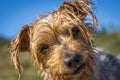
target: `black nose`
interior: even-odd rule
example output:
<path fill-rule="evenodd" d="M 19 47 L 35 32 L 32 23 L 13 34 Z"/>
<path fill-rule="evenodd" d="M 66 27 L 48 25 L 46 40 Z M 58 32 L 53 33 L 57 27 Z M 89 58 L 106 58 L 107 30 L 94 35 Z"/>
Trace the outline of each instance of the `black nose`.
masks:
<path fill-rule="evenodd" d="M 69 68 L 72 68 L 77 66 L 77 64 L 78 66 L 80 62 L 82 57 L 78 54 L 74 54 L 70 56 L 65 58 L 64 61 L 65 65 Z"/>

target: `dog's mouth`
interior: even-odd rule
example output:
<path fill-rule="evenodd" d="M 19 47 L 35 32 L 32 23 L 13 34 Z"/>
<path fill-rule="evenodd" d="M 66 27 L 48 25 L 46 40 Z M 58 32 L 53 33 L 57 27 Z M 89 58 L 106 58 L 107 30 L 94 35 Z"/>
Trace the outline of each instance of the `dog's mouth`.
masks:
<path fill-rule="evenodd" d="M 73 71 L 72 75 L 75 75 L 81 72 L 86 66 L 85 62 L 84 64 L 83 64 L 77 68 Z"/>
<path fill-rule="evenodd" d="M 66 76 L 72 75 L 76 75 L 80 73 L 86 66 L 86 64 L 84 62 L 83 64 L 76 68 L 70 73 L 65 73 Z"/>

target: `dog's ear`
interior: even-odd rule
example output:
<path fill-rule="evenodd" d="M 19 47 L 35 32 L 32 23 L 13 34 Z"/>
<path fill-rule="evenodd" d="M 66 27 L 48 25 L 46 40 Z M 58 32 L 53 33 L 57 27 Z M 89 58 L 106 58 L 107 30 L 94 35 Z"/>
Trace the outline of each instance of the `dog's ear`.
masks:
<path fill-rule="evenodd" d="M 18 72 L 20 75 L 21 71 L 21 68 L 18 56 L 19 56 L 19 53 L 22 52 L 28 51 L 29 53 L 30 41 L 30 33 L 31 29 L 30 31 L 31 27 L 30 25 L 26 25 L 24 26 L 23 27 L 20 32 L 11 42 L 8 48 L 11 54 L 11 57 L 14 64 L 15 68 Z"/>
<path fill-rule="evenodd" d="M 75 18 L 75 15 L 77 19 L 81 19 L 79 20 L 84 22 L 86 17 L 87 17 L 87 15 L 91 16 L 93 22 L 98 26 L 98 22 L 95 16 L 92 12 L 91 10 L 93 6 L 90 4 L 93 2 L 89 2 L 92 0 L 68 0 L 68 1 L 63 3 L 60 7 L 59 9 L 60 11 L 64 11 L 69 15 Z"/>

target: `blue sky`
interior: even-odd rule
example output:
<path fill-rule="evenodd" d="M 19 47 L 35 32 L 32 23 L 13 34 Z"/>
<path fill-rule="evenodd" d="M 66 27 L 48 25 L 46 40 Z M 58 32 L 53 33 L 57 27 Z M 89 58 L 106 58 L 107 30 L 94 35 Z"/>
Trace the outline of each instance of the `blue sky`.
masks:
<path fill-rule="evenodd" d="M 51 12 L 55 10 L 57 10 L 57 9 L 59 6 L 64 0 L 0 0 L 0 36 L 3 36 L 10 39 L 11 38 L 15 36 L 19 31 L 22 26 L 26 24 L 28 24 L 34 21 L 37 17 L 37 16 Z M 96 5 L 96 10 L 93 12 L 95 13 L 97 18 L 98 18 L 99 24 L 101 25 L 105 24 L 103 25 L 113 24 L 117 27 L 113 28 L 117 30 L 119 29 L 120 30 L 120 0 L 93 0 L 96 2 L 95 7 Z"/>

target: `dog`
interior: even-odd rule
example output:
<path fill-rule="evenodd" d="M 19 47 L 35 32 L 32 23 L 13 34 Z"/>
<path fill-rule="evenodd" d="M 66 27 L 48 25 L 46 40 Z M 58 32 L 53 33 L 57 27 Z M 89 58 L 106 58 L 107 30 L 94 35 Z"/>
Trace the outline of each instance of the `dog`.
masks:
<path fill-rule="evenodd" d="M 20 52 L 29 52 L 34 62 L 38 67 L 38 70 L 43 72 L 44 80 L 120 80 L 120 69 L 119 71 L 120 65 L 120 61 L 115 57 L 111 55 L 95 49 L 94 40 L 94 33 L 95 27 L 92 26 L 98 26 L 98 22 L 95 16 L 92 11 L 93 6 L 92 5 L 90 0 L 69 0 L 67 1 L 66 1 L 62 4 L 61 5 L 58 10 L 48 14 L 49 15 L 44 15 L 32 23 L 30 24 L 25 25 L 21 30 L 19 34 L 11 41 L 9 48 L 10 54 L 11 52 L 11 57 L 16 69 L 20 77 L 21 71 L 21 67 L 19 59 L 19 56 Z M 92 21 L 87 21 L 90 16 L 91 20 Z"/>

